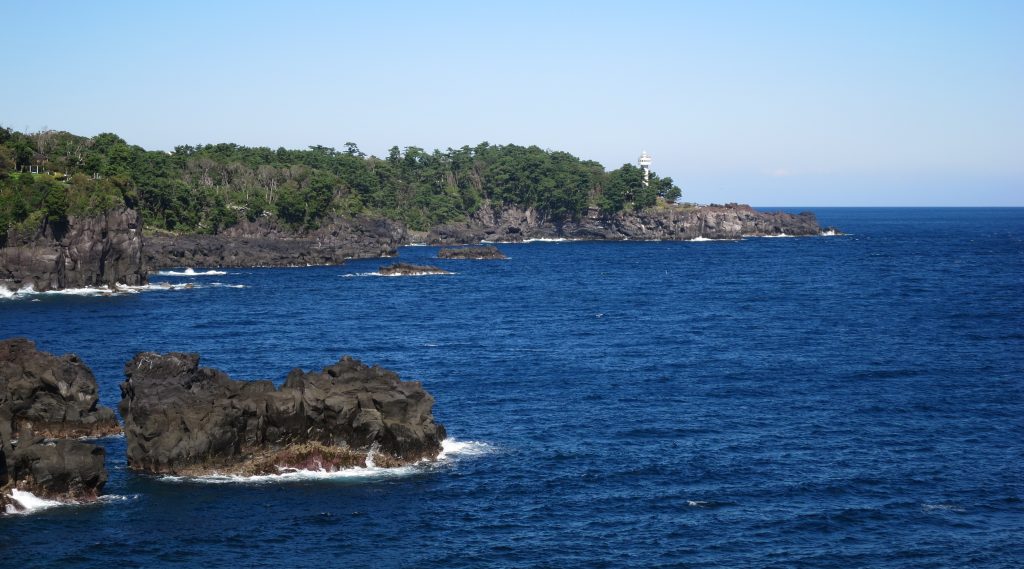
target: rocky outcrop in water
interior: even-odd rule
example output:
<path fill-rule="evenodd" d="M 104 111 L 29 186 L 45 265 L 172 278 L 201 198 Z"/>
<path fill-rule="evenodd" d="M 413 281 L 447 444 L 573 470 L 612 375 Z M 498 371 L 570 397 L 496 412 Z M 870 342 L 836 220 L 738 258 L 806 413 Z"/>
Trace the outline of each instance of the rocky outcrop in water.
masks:
<path fill-rule="evenodd" d="M 140 353 L 126 365 L 120 410 L 124 418 L 129 468 L 145 472 L 187 475 L 218 473 L 253 474 L 275 473 L 288 468 L 320 468 L 329 470 L 362 465 L 399 466 L 437 457 L 446 431 L 432 419 L 433 398 L 416 382 L 401 381 L 395 373 L 378 367 L 369 367 L 348 357 L 320 371 L 293 370 L 279 389 L 269 381 L 235 381 L 219 370 L 199 367 L 198 354 L 172 353 Z"/>
<path fill-rule="evenodd" d="M 509 258 L 496 247 L 492 246 L 471 246 L 467 247 L 441 248 L 436 256 L 443 259 L 478 260 L 504 260 Z"/>
<path fill-rule="evenodd" d="M 142 253 L 141 218 L 137 211 L 121 207 L 93 217 L 70 216 L 65 224 L 46 223 L 37 230 L 28 234 L 9 232 L 0 251 L 0 286 L 13 290 L 30 287 L 38 291 L 57 290 L 67 288 L 112 286 L 119 284 L 136 286 L 145 283 L 145 272 L 142 266 Z"/>
<path fill-rule="evenodd" d="M 245 221 L 216 235 L 181 235 L 155 234 L 146 236 L 146 265 L 151 270 L 179 267 L 261 267 L 323 265 L 342 264 L 346 259 L 394 256 L 398 247 L 408 241 L 405 225 L 390 220 L 364 217 L 338 218 L 324 222 L 320 228 L 313 230 L 292 230 L 272 217 L 265 217 L 253 222 Z"/>
<path fill-rule="evenodd" d="M 426 237 L 430 244 L 458 244 L 484 241 L 507 242 L 519 242 L 530 239 L 631 240 L 688 240 L 697 238 L 720 239 L 737 239 L 747 236 L 789 235 L 794 236 L 819 235 L 821 231 L 814 213 L 807 212 L 797 215 L 779 212 L 771 213 L 758 211 L 746 205 L 730 204 L 721 206 L 686 207 L 679 205 L 657 207 L 637 212 L 623 212 L 607 215 L 594 208 L 580 219 L 554 220 L 535 209 L 525 209 L 512 206 L 485 205 L 463 222 L 435 227 Z"/>
<path fill-rule="evenodd" d="M 22 337 L 0 341 L 0 435 L 9 440 L 13 434 L 26 429 L 35 435 L 52 439 L 105 436 L 122 432 L 113 410 L 99 405 L 98 385 L 90 369 L 75 354 L 57 356 L 37 350 L 33 342 Z"/>
<path fill-rule="evenodd" d="M 118 433 L 120 429 L 112 410 L 99 405 L 96 380 L 90 370 L 74 355 L 57 356 L 36 350 L 34 343 L 26 339 L 0 340 L 0 511 L 19 508 L 19 504 L 10 496 L 13 489 L 29 492 L 38 497 L 63 501 L 88 501 L 97 497 L 107 479 L 102 447 L 78 441 L 52 440 L 72 437 L 95 437 Z"/>
<path fill-rule="evenodd" d="M 406 263 L 397 263 L 390 265 L 379 267 L 379 273 L 384 276 L 401 276 L 424 275 L 443 275 L 452 274 L 451 272 L 435 266 L 423 265 L 418 265 Z"/>

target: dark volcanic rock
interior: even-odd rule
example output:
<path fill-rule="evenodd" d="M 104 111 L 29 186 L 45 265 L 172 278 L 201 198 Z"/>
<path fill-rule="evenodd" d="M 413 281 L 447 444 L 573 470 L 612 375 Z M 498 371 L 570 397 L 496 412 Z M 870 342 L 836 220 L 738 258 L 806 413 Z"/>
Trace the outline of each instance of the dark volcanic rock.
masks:
<path fill-rule="evenodd" d="M 9 508 L 18 511 L 20 505 L 9 496 L 12 489 L 27 491 L 40 498 L 62 501 L 84 502 L 96 500 L 109 477 L 104 465 L 106 451 L 97 445 L 77 441 L 61 440 L 47 442 L 41 437 L 33 437 L 26 432 L 19 439 L 12 453 L 0 453 L 6 455 L 6 472 L 0 473 L 0 512 Z"/>
<path fill-rule="evenodd" d="M 56 356 L 37 350 L 33 342 L 22 337 L 0 341 L 0 435 L 8 440 L 15 433 L 27 429 L 36 435 L 51 438 L 98 437 L 122 432 L 112 410 L 99 405 L 97 382 L 90 369 L 75 355 Z"/>
<path fill-rule="evenodd" d="M 88 217 L 70 216 L 66 226 L 57 226 L 47 223 L 30 235 L 19 235 L 10 231 L 0 249 L 0 285 L 12 290 L 30 286 L 38 291 L 54 290 L 67 288 L 111 286 L 118 284 L 137 286 L 145 283 L 145 272 L 142 266 L 142 252 L 141 219 L 139 213 L 131 209 L 119 208 L 98 216 Z"/>
<path fill-rule="evenodd" d="M 469 247 L 443 248 L 439 251 L 437 257 L 445 259 L 461 259 L 484 260 L 503 260 L 508 258 L 497 247 L 491 246 L 471 246 Z"/>
<path fill-rule="evenodd" d="M 276 219 L 268 217 L 252 222 L 245 221 L 217 235 L 175 235 L 155 234 L 146 237 L 146 265 L 151 270 L 178 267 L 223 267 L 296 266 L 341 264 L 347 259 L 393 256 L 399 246 L 407 241 L 406 228 L 399 223 L 385 219 L 361 217 L 333 219 L 324 223 L 319 229 L 308 231 L 294 231 L 279 223 Z"/>
<path fill-rule="evenodd" d="M 373 462 L 379 466 L 396 466 L 437 457 L 445 434 L 444 427 L 435 423 L 431 413 L 434 400 L 417 382 L 402 382 L 395 373 L 366 365 L 347 357 L 319 372 L 292 371 L 279 389 L 269 381 L 234 381 L 221 371 L 200 367 L 198 354 L 172 353 L 168 354 L 140 353 L 126 365 L 120 410 L 125 420 L 129 468 L 146 472 L 198 475 L 216 472 L 249 474 L 277 472 L 281 468 L 303 468 L 313 466 L 330 470 Z"/>
<path fill-rule="evenodd" d="M 0 512 L 9 506 L 16 510 L 20 506 L 9 496 L 12 489 L 27 491 L 39 497 L 64 501 L 88 501 L 96 498 L 106 481 L 107 474 L 104 468 L 104 450 L 96 445 L 68 440 L 47 441 L 53 438 L 68 437 L 101 436 L 121 432 L 112 410 L 98 405 L 97 384 L 90 370 L 74 355 L 56 356 L 36 350 L 33 342 L 25 339 L 0 340 Z"/>
<path fill-rule="evenodd" d="M 651 208 L 638 212 L 623 212 L 606 216 L 594 207 L 581 219 L 553 220 L 534 209 L 523 209 L 511 206 L 484 206 L 463 222 L 435 227 L 426 237 L 430 244 L 458 244 L 484 241 L 507 242 L 519 242 L 530 239 L 629 240 L 686 240 L 698 238 L 721 239 L 737 239 L 746 236 L 787 235 L 797 236 L 819 235 L 821 231 L 814 213 L 807 212 L 797 215 L 779 212 L 771 213 L 758 211 L 746 205 L 729 204 L 722 206 L 687 207 L 676 205 Z"/>
<path fill-rule="evenodd" d="M 390 265 L 380 267 L 379 271 L 381 275 L 388 276 L 411 275 L 452 274 L 451 272 L 434 266 L 409 264 L 400 262 Z"/>

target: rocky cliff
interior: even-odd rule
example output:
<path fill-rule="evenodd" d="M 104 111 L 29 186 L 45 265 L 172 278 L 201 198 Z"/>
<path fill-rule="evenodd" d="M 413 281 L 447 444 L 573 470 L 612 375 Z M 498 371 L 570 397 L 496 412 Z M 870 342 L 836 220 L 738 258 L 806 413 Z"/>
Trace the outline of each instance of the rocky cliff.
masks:
<path fill-rule="evenodd" d="M 337 469 L 363 465 L 398 466 L 437 457 L 446 432 L 432 418 L 433 398 L 416 382 L 403 382 L 392 372 L 345 358 L 319 372 L 293 370 L 279 389 L 269 381 L 235 381 L 219 370 L 199 367 L 198 354 L 172 353 L 140 353 L 126 365 L 120 410 L 124 418 L 129 468 L 145 472 L 199 475 L 214 473 L 267 474 L 291 468 Z"/>
<path fill-rule="evenodd" d="M 0 512 L 19 509 L 19 504 L 12 494 L 14 490 L 29 492 L 38 497 L 63 501 L 88 501 L 96 498 L 106 482 L 107 473 L 104 467 L 104 450 L 99 446 L 79 441 L 52 439 L 101 436 L 121 432 L 112 409 L 99 406 L 96 381 L 90 370 L 74 355 L 57 356 L 36 350 L 34 343 L 25 339 L 0 340 Z"/>
<path fill-rule="evenodd" d="M 146 265 L 151 270 L 176 267 L 227 267 L 294 266 L 340 264 L 350 258 L 373 258 L 396 255 L 397 247 L 408 242 L 406 228 L 401 224 L 387 219 L 357 217 L 333 219 L 314 230 L 293 230 L 283 225 L 273 218 L 262 218 L 254 222 L 245 221 L 217 235 L 179 235 L 155 234 L 146 236 Z"/>
<path fill-rule="evenodd" d="M 730 204 L 722 206 L 683 207 L 674 205 L 652 208 L 639 212 L 622 212 L 615 214 L 603 214 L 594 207 L 581 219 L 553 220 L 534 209 L 525 209 L 512 206 L 483 206 L 465 222 L 439 226 L 430 231 L 427 236 L 428 243 L 445 245 L 485 241 L 506 242 L 517 242 L 529 239 L 636 240 L 687 240 L 696 238 L 719 239 L 736 239 L 746 236 L 789 235 L 796 236 L 821 234 L 821 229 L 814 214 L 807 212 L 797 215 L 779 212 L 771 213 L 758 211 L 747 205 Z"/>
<path fill-rule="evenodd" d="M 142 264 L 142 251 L 141 220 L 137 211 L 122 207 L 100 215 L 88 217 L 70 216 L 65 224 L 47 224 L 28 234 L 9 233 L 4 246 L 0 250 L 0 286 L 13 290 L 29 287 L 41 291 L 69 288 L 144 284 L 146 279 Z"/>

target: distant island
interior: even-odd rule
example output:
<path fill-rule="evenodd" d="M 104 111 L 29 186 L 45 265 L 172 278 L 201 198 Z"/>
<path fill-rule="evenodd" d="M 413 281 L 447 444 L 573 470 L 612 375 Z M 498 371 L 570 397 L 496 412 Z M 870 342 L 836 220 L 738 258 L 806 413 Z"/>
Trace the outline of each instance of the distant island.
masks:
<path fill-rule="evenodd" d="M 680 203 L 681 191 L 672 180 L 628 163 L 608 172 L 600 163 L 533 146 L 480 144 L 442 151 L 392 147 L 386 157 L 367 156 L 352 142 L 342 150 L 321 146 L 300 150 L 220 144 L 176 146 L 173 152 L 148 151 L 108 132 L 88 138 L 61 131 L 24 133 L 0 127 L 0 281 L 8 290 L 30 286 L 39 291 L 76 286 L 136 285 L 145 282 L 147 271 L 171 267 L 235 267 L 339 264 L 350 258 L 393 256 L 397 247 L 415 242 L 444 245 L 541 239 L 734 239 L 752 235 L 816 235 L 822 232 L 813 214 L 762 213 L 742 205 L 708 206 Z"/>

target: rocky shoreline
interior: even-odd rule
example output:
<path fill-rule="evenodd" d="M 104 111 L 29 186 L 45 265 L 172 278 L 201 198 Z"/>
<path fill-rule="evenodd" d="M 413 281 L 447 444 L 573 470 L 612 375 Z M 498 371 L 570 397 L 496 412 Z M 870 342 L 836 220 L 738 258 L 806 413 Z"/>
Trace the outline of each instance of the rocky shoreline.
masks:
<path fill-rule="evenodd" d="M 396 373 L 346 357 L 319 371 L 292 370 L 279 388 L 269 381 L 235 381 L 219 370 L 199 366 L 199 354 L 143 352 L 127 363 L 119 410 L 123 418 L 128 469 L 145 474 L 189 476 L 226 475 L 275 475 L 297 470 L 334 471 L 358 467 L 394 468 L 438 459 L 447 432 L 432 416 L 434 398 L 418 382 L 401 380 Z M 66 503 L 83 503 L 97 500 L 108 478 L 103 447 L 72 438 L 95 438 L 123 432 L 112 410 L 99 405 L 97 382 L 88 367 L 75 355 L 56 356 L 37 350 L 33 342 L 23 338 L 0 340 L 0 514 L 26 510 L 23 496 Z"/>
<path fill-rule="evenodd" d="M 0 293 L 10 294 L 26 288 L 39 292 L 69 288 L 131 286 L 146 284 L 148 272 L 181 267 L 215 267 L 226 268 L 337 265 L 349 259 L 395 257 L 398 247 L 412 243 L 411 232 L 400 222 L 370 217 L 333 218 L 312 230 L 295 230 L 269 217 L 243 222 L 215 235 L 155 233 L 142 237 L 140 216 L 134 209 L 118 208 L 98 217 L 70 218 L 65 227 L 46 224 L 30 236 L 10 234 L 0 252 Z M 827 234 L 811 212 L 797 214 L 760 212 L 748 206 L 735 204 L 689 207 L 679 205 L 661 206 L 638 212 L 607 215 L 594 208 L 578 219 L 552 219 L 535 209 L 485 204 L 464 222 L 438 226 L 416 236 L 431 245 L 474 245 L 483 242 L 521 242 L 531 240 L 658 240 L 737 239 L 752 236 L 806 236 Z M 501 259 L 505 255 L 482 247 L 441 250 L 439 258 Z"/>
<path fill-rule="evenodd" d="M 795 214 L 779 212 L 760 212 L 747 205 L 728 204 L 696 207 L 669 206 L 628 213 L 604 214 L 595 208 L 579 219 L 557 220 L 549 218 L 537 210 L 508 206 L 483 206 L 465 222 L 438 226 L 427 234 L 427 243 L 435 245 L 452 245 L 485 242 L 520 242 L 530 240 L 653 240 L 668 241 L 702 239 L 737 239 L 756 236 L 807 236 L 822 235 L 822 230 L 814 214 L 810 212 Z"/>
<path fill-rule="evenodd" d="M 216 235 L 176 235 L 157 233 L 145 236 L 145 265 L 151 271 L 182 267 L 212 267 L 231 268 L 256 267 L 333 265 L 342 264 L 348 259 L 390 257 L 397 255 L 397 248 L 408 243 L 408 232 L 404 226 L 394 221 L 378 218 L 357 217 L 331 219 L 316 230 L 295 231 L 278 223 L 273 218 L 262 218 L 254 222 L 245 221 Z"/>
<path fill-rule="evenodd" d="M 29 234 L 8 233 L 4 246 L 0 248 L 0 287 L 12 291 L 27 288 L 40 292 L 67 288 L 112 287 L 118 284 L 136 286 L 146 283 L 146 271 L 143 264 L 143 238 L 141 228 L 141 217 L 137 211 L 122 207 L 101 215 L 89 217 L 69 217 L 66 224 L 45 224 Z"/>

